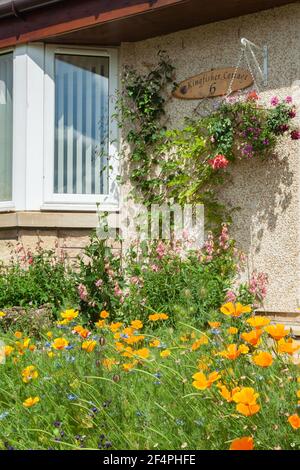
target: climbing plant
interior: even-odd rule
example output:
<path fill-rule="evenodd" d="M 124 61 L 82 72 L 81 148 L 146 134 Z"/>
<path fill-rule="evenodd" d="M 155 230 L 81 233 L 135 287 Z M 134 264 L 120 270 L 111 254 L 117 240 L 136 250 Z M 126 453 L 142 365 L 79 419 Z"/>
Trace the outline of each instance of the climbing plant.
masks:
<path fill-rule="evenodd" d="M 130 169 L 128 173 L 133 184 L 135 197 L 140 199 L 145 204 L 173 201 L 181 203 L 203 203 L 205 207 L 206 220 L 211 227 L 225 221 L 230 221 L 230 215 L 218 198 L 218 191 L 230 173 L 229 168 L 242 159 L 268 159 L 273 154 L 279 137 L 288 134 L 295 140 L 300 139 L 300 133 L 290 122 L 297 115 L 290 96 L 283 100 L 273 97 L 269 106 L 264 105 L 255 91 L 236 98 L 232 97 L 224 99 L 212 113 L 206 116 L 183 119 L 185 123 L 182 129 L 167 129 L 164 119 L 168 87 L 173 82 L 174 68 L 165 53 L 159 53 L 159 62 L 156 68 L 146 75 L 141 75 L 135 70 L 126 68 L 123 80 L 123 90 L 119 98 L 120 124 L 126 131 L 125 139 L 130 147 L 129 157 Z"/>

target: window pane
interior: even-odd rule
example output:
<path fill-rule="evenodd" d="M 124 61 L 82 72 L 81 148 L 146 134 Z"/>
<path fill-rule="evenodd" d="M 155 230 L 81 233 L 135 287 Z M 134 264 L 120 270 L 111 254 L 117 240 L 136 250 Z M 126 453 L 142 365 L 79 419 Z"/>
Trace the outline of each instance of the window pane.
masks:
<path fill-rule="evenodd" d="M 108 190 L 108 171 L 106 167 L 106 157 L 108 149 L 108 130 L 109 122 L 108 113 L 109 101 L 108 96 L 109 58 L 100 57 L 60 54 L 55 56 L 55 148 L 54 171 L 54 192 L 69 194 L 106 194 Z"/>
<path fill-rule="evenodd" d="M 9 54 L 0 55 L 0 201 L 12 201 L 12 111 L 13 113 L 12 104 L 13 82 L 13 54 L 9 53 Z"/>

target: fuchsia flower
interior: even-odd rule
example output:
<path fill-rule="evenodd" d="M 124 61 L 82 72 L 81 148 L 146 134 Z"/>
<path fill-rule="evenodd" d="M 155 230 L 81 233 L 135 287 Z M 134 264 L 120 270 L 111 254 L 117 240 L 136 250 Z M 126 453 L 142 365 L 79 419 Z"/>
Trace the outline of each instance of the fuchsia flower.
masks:
<path fill-rule="evenodd" d="M 226 302 L 230 302 L 235 303 L 236 299 L 236 294 L 232 291 L 228 291 L 226 294 Z"/>
<path fill-rule="evenodd" d="M 222 224 L 222 230 L 219 239 L 219 246 L 225 250 L 228 249 L 229 245 L 228 243 L 229 239 L 228 228 L 227 224 Z"/>
<path fill-rule="evenodd" d="M 298 130 L 294 130 L 291 132 L 291 136 L 292 140 L 300 140 L 300 131 Z"/>
<path fill-rule="evenodd" d="M 159 268 L 156 264 L 152 264 L 151 266 L 151 270 L 154 272 L 158 272 Z"/>
<path fill-rule="evenodd" d="M 95 286 L 98 288 L 102 286 L 103 286 L 103 280 L 102 279 L 98 279 L 95 283 Z"/>
<path fill-rule="evenodd" d="M 208 162 L 209 165 L 215 170 L 226 168 L 229 162 L 225 156 L 221 154 L 217 155 L 212 159 L 209 159 Z"/>
<path fill-rule="evenodd" d="M 80 298 L 82 301 L 86 301 L 88 296 L 88 294 L 86 286 L 84 284 L 80 283 L 77 288 Z"/>
<path fill-rule="evenodd" d="M 163 258 L 163 257 L 165 254 L 166 250 L 164 245 L 162 241 L 160 241 L 157 246 L 156 251 L 157 254 L 159 259 Z"/>
<path fill-rule="evenodd" d="M 285 99 L 285 102 L 288 103 L 288 104 L 293 102 L 293 100 L 291 96 L 287 96 Z"/>
<path fill-rule="evenodd" d="M 276 97 L 272 97 L 271 100 L 271 105 L 273 106 L 277 106 L 279 104 L 279 100 L 278 97 L 274 96 Z"/>

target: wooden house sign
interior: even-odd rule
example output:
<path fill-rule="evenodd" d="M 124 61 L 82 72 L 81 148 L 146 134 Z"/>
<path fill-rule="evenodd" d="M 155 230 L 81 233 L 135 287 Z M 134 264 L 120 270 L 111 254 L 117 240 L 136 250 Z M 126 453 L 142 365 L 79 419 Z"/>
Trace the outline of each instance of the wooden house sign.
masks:
<path fill-rule="evenodd" d="M 210 97 L 214 97 L 226 95 L 230 84 L 235 74 L 235 77 L 231 85 L 231 90 L 234 91 L 245 89 L 253 84 L 253 79 L 249 71 L 239 68 L 237 70 L 233 67 L 229 68 L 217 69 L 206 72 L 203 72 L 198 75 L 192 77 L 185 80 L 180 83 L 173 93 L 176 98 L 183 99 L 201 99 Z"/>

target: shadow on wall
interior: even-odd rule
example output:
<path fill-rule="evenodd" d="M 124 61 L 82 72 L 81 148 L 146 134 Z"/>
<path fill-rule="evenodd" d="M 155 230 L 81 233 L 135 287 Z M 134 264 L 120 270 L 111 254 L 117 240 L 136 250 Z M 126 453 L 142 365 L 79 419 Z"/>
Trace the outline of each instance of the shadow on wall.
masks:
<path fill-rule="evenodd" d="M 246 253 L 259 254 L 264 237 L 272 237 L 280 224 L 280 228 L 284 225 L 285 217 L 293 201 L 294 183 L 295 175 L 291 165 L 290 157 L 292 152 L 285 137 L 278 146 L 276 154 L 263 161 L 256 159 L 238 162 L 232 171 L 230 180 L 224 186 L 220 192 L 220 197 L 223 203 L 227 204 L 234 210 L 232 231 L 239 244 Z M 286 232 L 290 225 L 287 217 L 285 227 L 286 231 L 282 236 L 281 244 L 284 244 L 284 239 L 288 236 Z"/>

